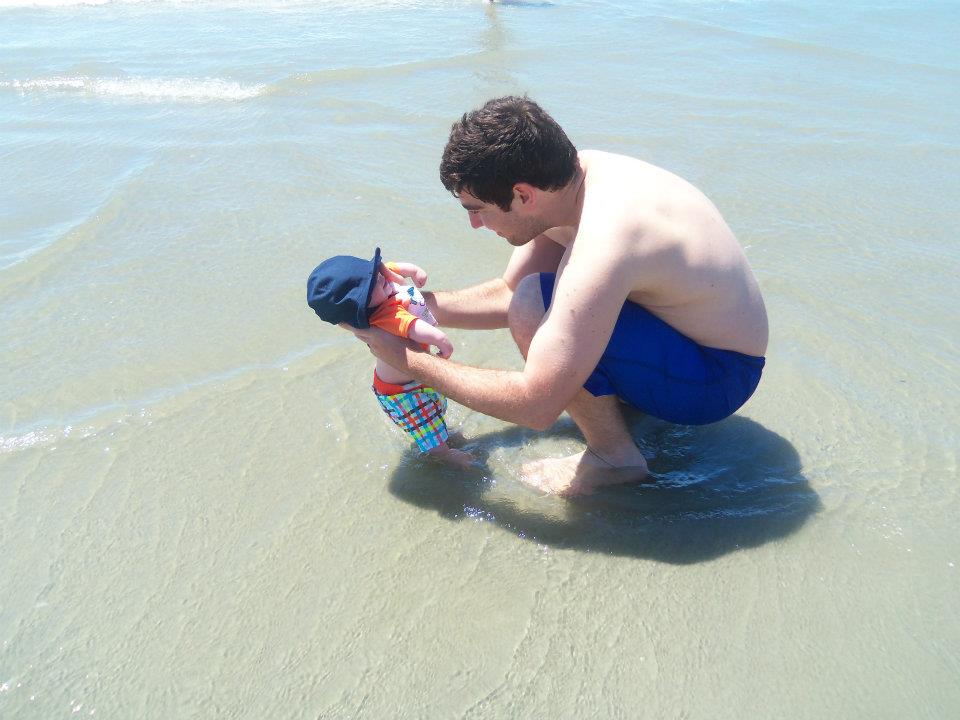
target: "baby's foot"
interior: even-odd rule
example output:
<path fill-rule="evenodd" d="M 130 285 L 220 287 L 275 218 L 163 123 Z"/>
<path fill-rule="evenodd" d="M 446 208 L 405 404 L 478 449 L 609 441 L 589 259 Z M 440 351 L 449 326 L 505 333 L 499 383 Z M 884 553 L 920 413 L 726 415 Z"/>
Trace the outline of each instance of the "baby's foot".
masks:
<path fill-rule="evenodd" d="M 448 433 L 448 438 L 447 442 L 449 446 L 457 448 L 463 447 L 468 442 L 462 432 L 458 431 L 453 431 Z"/>
<path fill-rule="evenodd" d="M 476 466 L 476 458 L 469 453 L 458 449 L 452 448 L 448 444 L 444 444 L 429 451 L 428 456 L 432 458 L 461 469 L 466 469 Z"/>

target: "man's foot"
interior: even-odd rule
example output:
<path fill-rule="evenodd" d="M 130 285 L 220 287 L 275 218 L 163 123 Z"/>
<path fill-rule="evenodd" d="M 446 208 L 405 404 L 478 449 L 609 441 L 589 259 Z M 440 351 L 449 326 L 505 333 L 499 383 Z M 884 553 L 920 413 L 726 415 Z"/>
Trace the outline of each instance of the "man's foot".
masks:
<path fill-rule="evenodd" d="M 445 444 L 432 449 L 427 453 L 430 458 L 461 469 L 467 469 L 476 466 L 476 458 L 468 452 L 450 447 L 451 446 Z"/>
<path fill-rule="evenodd" d="M 542 491 L 563 496 L 585 495 L 593 493 L 600 486 L 632 482 L 637 482 L 645 479 L 648 474 L 647 464 L 640 451 L 634 447 L 634 452 L 626 451 L 615 457 L 604 458 L 588 448 L 586 451 L 565 458 L 553 459 L 546 459 L 524 464 L 521 469 L 521 481 Z"/>

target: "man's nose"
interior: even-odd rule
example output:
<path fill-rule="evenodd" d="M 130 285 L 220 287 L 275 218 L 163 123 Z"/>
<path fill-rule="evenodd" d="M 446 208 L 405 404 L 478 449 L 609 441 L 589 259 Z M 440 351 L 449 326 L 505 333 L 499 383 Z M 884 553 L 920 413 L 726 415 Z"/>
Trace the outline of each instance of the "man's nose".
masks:
<path fill-rule="evenodd" d="M 468 213 L 469 220 L 472 228 L 477 229 L 483 227 L 483 222 L 479 215 L 480 214 Z"/>

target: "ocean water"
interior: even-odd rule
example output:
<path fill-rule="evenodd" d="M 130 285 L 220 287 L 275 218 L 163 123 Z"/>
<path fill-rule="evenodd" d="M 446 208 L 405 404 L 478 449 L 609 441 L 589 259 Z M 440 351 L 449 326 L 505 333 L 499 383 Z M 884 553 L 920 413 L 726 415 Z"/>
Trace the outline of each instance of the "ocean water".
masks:
<path fill-rule="evenodd" d="M 960 497 L 957 487 L 960 163 L 960 5 L 954 2 L 757 2 L 586 0 L 486 3 L 469 0 L 332 0 L 325 2 L 3 2 L 0 17 L 0 718 L 852 718 L 948 718 L 960 715 Z M 426 266 L 434 289 L 488 280 L 502 270 L 510 248 L 491 233 L 477 232 L 439 183 L 437 166 L 451 121 L 492 96 L 526 92 L 547 107 L 579 146 L 634 154 L 685 176 L 712 197 L 742 242 L 764 292 L 771 321 L 767 371 L 757 394 L 734 418 L 699 429 L 629 418 L 657 482 L 570 501 L 536 495 L 516 479 L 522 461 L 580 449 L 569 419 L 538 435 L 452 405 L 450 417 L 485 464 L 473 474 L 422 463 L 384 419 L 369 391 L 372 362 L 363 345 L 317 320 L 304 302 L 305 275 L 325 256 L 373 251 Z M 521 367 L 507 333 L 451 331 L 459 361 L 490 367 Z"/>

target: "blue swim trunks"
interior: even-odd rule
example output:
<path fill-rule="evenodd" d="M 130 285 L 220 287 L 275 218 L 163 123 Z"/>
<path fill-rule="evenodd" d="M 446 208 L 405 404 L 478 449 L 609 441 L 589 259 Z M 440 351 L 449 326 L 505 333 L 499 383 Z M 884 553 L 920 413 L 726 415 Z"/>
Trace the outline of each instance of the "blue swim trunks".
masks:
<path fill-rule="evenodd" d="M 637 304 L 626 301 L 617 321 L 612 337 L 597 366 L 583 387 L 594 396 L 615 395 L 649 415 L 677 424 L 700 425 L 715 422 L 731 415 L 749 399 L 759 382 L 766 359 L 731 351 L 701 346 Z M 555 280 L 554 273 L 540 273 L 540 284 L 545 306 L 549 307 Z"/>

